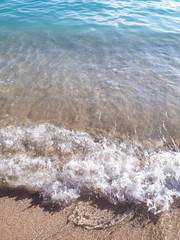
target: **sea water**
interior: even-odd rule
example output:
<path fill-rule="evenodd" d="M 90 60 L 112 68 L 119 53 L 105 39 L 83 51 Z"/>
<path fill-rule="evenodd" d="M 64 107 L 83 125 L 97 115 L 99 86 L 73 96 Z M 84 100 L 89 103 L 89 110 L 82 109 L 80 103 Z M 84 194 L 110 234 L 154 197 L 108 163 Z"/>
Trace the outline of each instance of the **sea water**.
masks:
<path fill-rule="evenodd" d="M 169 209 L 179 202 L 180 196 L 180 40 L 180 2 L 176 0 L 128 1 L 111 0 L 107 1 L 92 1 L 28 0 L 0 1 L 0 185 L 6 187 L 24 187 L 29 190 L 39 192 L 47 202 L 54 202 L 64 206 L 84 195 L 108 199 L 112 203 L 130 202 L 146 205 L 149 210 L 155 213 Z"/>

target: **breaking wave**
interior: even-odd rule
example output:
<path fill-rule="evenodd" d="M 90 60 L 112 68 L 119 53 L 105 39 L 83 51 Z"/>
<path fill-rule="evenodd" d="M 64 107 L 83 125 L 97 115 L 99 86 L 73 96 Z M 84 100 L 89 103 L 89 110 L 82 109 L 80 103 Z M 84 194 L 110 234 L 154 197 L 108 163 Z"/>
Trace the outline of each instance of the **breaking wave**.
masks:
<path fill-rule="evenodd" d="M 67 129 L 48 124 L 33 124 L 30 126 L 8 126 L 0 130 L 0 186 L 14 187 L 24 187 L 29 190 L 39 192 L 43 197 L 45 201 L 56 203 L 65 206 L 75 199 L 85 195 L 105 198 L 112 203 L 116 204 L 126 202 L 132 202 L 136 204 L 145 204 L 149 210 L 155 213 L 170 209 L 176 198 L 179 202 L 180 196 L 180 152 L 164 148 L 157 142 L 155 147 L 151 144 L 146 145 L 141 143 L 129 141 L 123 143 L 117 139 L 111 140 L 104 137 L 92 137 L 88 133 L 71 131 Z"/>

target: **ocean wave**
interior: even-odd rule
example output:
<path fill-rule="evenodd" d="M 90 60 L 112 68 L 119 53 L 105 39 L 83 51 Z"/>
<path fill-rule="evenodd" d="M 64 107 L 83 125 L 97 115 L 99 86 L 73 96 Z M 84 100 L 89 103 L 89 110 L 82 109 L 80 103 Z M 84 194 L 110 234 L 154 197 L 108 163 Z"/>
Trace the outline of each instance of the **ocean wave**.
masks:
<path fill-rule="evenodd" d="M 64 206 L 68 204 L 72 201 L 84 195 L 102 198 L 105 198 L 114 204 L 126 202 L 132 202 L 136 204 L 145 204 L 150 212 L 157 213 L 170 209 L 173 204 L 175 199 L 180 200 L 180 152 L 168 149 L 150 144 L 145 145 L 141 143 L 129 141 L 122 142 L 117 139 L 111 140 L 101 136 L 93 137 L 84 132 L 76 132 L 49 124 L 32 124 L 28 126 L 10 126 L 0 129 L 0 185 L 11 187 L 24 187 L 29 190 L 39 192 L 43 197 L 45 202 L 52 202 Z"/>

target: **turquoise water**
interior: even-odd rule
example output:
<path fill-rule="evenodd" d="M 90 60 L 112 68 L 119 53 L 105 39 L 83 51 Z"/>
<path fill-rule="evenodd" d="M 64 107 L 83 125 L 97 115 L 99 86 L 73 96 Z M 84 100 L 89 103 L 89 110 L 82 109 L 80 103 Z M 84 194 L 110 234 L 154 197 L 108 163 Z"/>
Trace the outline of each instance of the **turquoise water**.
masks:
<path fill-rule="evenodd" d="M 64 205 L 85 194 L 90 196 L 103 197 L 114 203 L 126 201 L 145 204 L 149 210 L 156 213 L 171 208 L 175 199 L 179 202 L 180 160 L 179 150 L 180 144 L 180 1 L 171 0 L 153 1 L 84 1 L 67 1 L 53 0 L 45 1 L 13 0 L 9 1 L 1 0 L 0 5 L 0 160 L 0 185 L 13 187 L 22 186 L 31 191 L 38 191 L 43 195 L 44 199 Z"/>
<path fill-rule="evenodd" d="M 157 138 L 164 123 L 169 132 L 164 135 L 172 137 L 179 142 L 179 133 L 180 111 L 179 107 L 180 95 L 180 1 L 27 1 L 0 1 L 0 46 L 1 88 L 5 91 L 10 91 L 13 97 L 19 96 L 14 110 L 8 107 L 13 102 L 5 92 L 3 98 L 8 102 L 5 107 L 2 100 L 1 114 L 8 114 L 20 118 L 29 118 L 34 121 L 41 120 L 54 122 L 58 124 L 64 124 L 73 129 L 83 130 L 90 127 L 112 132 L 115 125 L 120 135 L 133 135 L 135 131 L 141 136 Z M 32 95 L 26 103 L 29 108 L 20 105 L 24 102 L 22 81 L 25 89 L 31 88 L 32 92 L 39 86 L 47 88 L 52 85 L 48 95 L 44 91 L 43 96 L 35 97 L 34 103 Z M 54 85 L 58 85 L 59 92 L 55 101 L 53 94 L 54 90 L 58 88 Z M 62 95 L 67 99 L 63 105 Z M 100 123 L 99 119 L 101 115 L 104 123 Z M 75 93 L 69 93 L 69 89 L 73 89 Z M 61 112 L 63 116 L 58 115 L 57 111 Z M 57 107 L 54 101 L 59 102 Z M 38 84 L 32 86 L 34 82 Z M 18 88 L 20 92 L 14 90 Z"/>
<path fill-rule="evenodd" d="M 98 30 L 99 31 L 108 30 L 116 32 L 124 31 L 135 32 L 147 32 L 168 33 L 168 32 L 177 34 L 180 33 L 180 21 L 179 17 L 180 9 L 180 2 L 172 0 L 170 1 L 163 0 L 163 1 L 118 1 L 115 0 L 111 1 L 28 1 L 10 1 L 2 0 L 0 4 L 0 27 L 1 31 L 21 30 L 22 31 L 60 31 L 75 32 L 77 31 L 85 33 Z"/>

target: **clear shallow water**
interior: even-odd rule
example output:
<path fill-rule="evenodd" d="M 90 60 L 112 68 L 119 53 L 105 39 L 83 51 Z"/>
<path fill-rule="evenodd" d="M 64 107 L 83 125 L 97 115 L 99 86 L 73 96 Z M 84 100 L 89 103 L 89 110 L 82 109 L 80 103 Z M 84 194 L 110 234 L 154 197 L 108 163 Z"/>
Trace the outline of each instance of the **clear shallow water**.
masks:
<path fill-rule="evenodd" d="M 96 195 L 106 197 L 110 202 L 132 201 L 138 203 L 144 203 L 154 212 L 167 209 L 172 205 L 174 198 L 179 199 L 179 177 L 180 110 L 180 1 L 37 1 L 1 1 L 0 6 L 0 121 L 1 125 L 0 142 L 0 170 L 1 184 L 13 186 L 24 186 L 31 190 L 35 189 L 43 194 L 44 198 L 64 204 L 84 194 Z M 137 186 L 133 191 L 134 178 Z M 112 174 L 108 173 L 106 169 L 112 169 Z M 82 132 L 72 132 L 68 129 L 77 130 Z M 36 179 L 32 185 L 32 178 Z M 100 135 L 107 137 L 103 139 Z"/>

